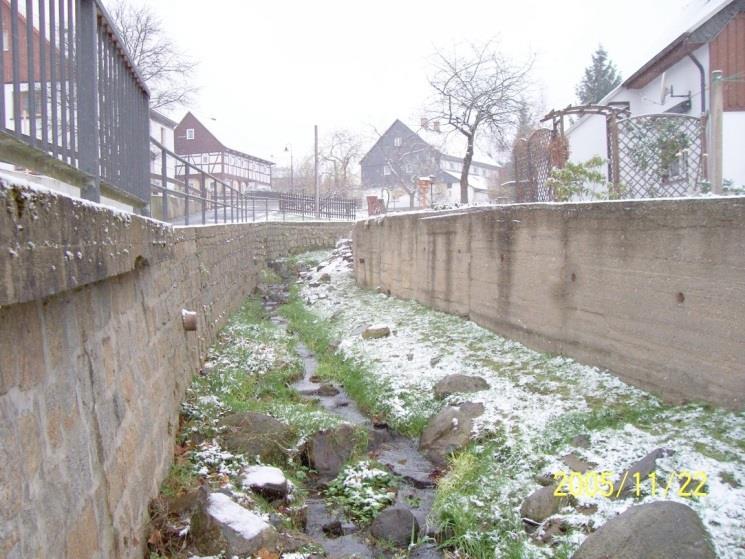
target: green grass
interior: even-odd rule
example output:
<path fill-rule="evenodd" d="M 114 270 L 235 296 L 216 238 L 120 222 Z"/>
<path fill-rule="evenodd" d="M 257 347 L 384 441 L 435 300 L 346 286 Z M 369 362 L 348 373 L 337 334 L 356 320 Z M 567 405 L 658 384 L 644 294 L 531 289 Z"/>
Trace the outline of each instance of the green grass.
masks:
<path fill-rule="evenodd" d="M 448 473 L 440 480 L 431 517 L 437 522 L 444 537 L 440 543 L 443 547 L 457 549 L 462 556 L 475 559 L 495 559 L 499 558 L 524 559 L 533 556 L 526 545 L 527 538 L 520 518 L 510 505 L 504 493 L 508 482 L 518 471 L 520 459 L 520 449 L 505 449 L 500 436 L 484 445 L 472 444 L 452 459 Z M 498 502 L 499 513 L 495 515 L 491 507 Z"/>
<path fill-rule="evenodd" d="M 413 437 L 420 435 L 430 416 L 431 410 L 421 407 L 415 396 L 411 396 L 411 405 L 414 410 L 405 420 L 392 414 L 386 404 L 392 391 L 390 386 L 376 378 L 363 366 L 336 353 L 332 346 L 334 338 L 331 323 L 318 317 L 305 307 L 298 295 L 297 290 L 293 288 L 289 303 L 281 307 L 280 312 L 288 319 L 291 329 L 314 353 L 318 362 L 318 376 L 326 380 L 341 383 L 348 394 L 358 405 L 361 410 L 371 416 L 384 420 L 399 433 Z"/>
<path fill-rule="evenodd" d="M 183 494 L 194 488 L 198 483 L 198 479 L 194 472 L 191 464 L 182 460 L 177 460 L 171 467 L 168 475 L 161 485 L 161 493 L 167 497 L 175 497 Z"/>

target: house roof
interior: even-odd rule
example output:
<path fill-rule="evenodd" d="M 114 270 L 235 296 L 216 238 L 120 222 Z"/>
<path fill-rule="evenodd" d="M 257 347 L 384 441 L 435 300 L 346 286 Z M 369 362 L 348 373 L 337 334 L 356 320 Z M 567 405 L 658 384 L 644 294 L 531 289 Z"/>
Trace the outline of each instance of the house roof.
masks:
<path fill-rule="evenodd" d="M 361 165 L 367 157 L 377 146 L 385 135 L 398 124 L 404 127 L 423 141 L 438 151 L 446 158 L 455 161 L 462 162 L 466 149 L 466 140 L 464 136 L 456 131 L 445 131 L 437 132 L 432 128 L 410 126 L 397 118 L 378 139 L 360 161 Z M 497 159 L 497 151 L 491 152 L 480 145 L 474 147 L 473 163 L 494 169 L 499 169 L 502 165 Z"/>
<path fill-rule="evenodd" d="M 193 112 L 189 111 L 182 119 L 178 126 L 178 127 L 182 127 L 186 121 L 192 120 L 199 124 L 212 140 L 221 147 L 224 151 L 240 157 L 242 157 L 266 164 L 270 165 L 274 165 L 274 162 L 248 154 L 244 152 L 226 146 Z"/>
<path fill-rule="evenodd" d="M 684 32 L 680 34 L 624 81 L 622 85 L 627 88 L 636 89 L 643 87 L 680 60 L 716 37 L 733 17 L 738 13 L 745 10 L 745 0 L 720 0 L 712 2 L 704 11 L 697 11 L 693 14 L 696 18 Z"/>

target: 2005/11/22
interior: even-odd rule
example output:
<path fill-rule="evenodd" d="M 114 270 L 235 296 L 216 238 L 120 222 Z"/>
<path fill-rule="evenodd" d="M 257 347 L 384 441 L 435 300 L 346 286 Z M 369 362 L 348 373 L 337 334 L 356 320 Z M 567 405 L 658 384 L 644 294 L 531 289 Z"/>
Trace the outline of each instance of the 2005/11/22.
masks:
<path fill-rule="evenodd" d="M 599 472 L 591 471 L 583 473 L 574 471 L 569 473 L 563 472 L 557 472 L 552 475 L 558 482 L 554 492 L 554 496 L 561 497 L 594 497 L 599 495 L 605 497 L 617 496 L 621 498 L 627 483 L 633 483 L 635 488 L 634 495 L 640 497 L 643 477 L 640 473 L 634 473 L 629 477 L 627 472 L 616 489 L 612 480 L 613 474 L 608 471 Z M 684 498 L 702 497 L 708 494 L 705 490 L 708 477 L 704 471 L 691 472 L 686 470 L 678 472 L 673 472 L 668 476 L 664 485 L 659 484 L 656 473 L 652 472 L 647 476 L 650 481 L 652 497 L 660 493 L 664 496 L 668 495 L 675 480 L 679 481 L 677 496 Z"/>

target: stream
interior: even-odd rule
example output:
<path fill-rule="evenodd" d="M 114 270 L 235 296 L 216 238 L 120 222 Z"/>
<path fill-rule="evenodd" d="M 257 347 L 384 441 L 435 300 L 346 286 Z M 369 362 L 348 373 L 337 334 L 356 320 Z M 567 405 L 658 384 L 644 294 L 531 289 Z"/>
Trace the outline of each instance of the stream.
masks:
<path fill-rule="evenodd" d="M 348 423 L 369 429 L 369 457 L 384 466 L 401 480 L 394 506 L 406 507 L 414 514 L 421 528 L 421 536 L 429 535 L 427 519 L 434 501 L 435 485 L 433 478 L 436 469 L 431 462 L 418 451 L 417 441 L 401 436 L 389 429 L 387 425 L 374 423 L 362 412 L 341 386 L 323 381 L 316 376 L 318 365 L 317 359 L 307 346 L 298 342 L 297 353 L 303 362 L 304 376 L 291 386 L 304 398 L 315 400 L 327 411 L 338 416 Z M 346 518 L 337 510 L 328 505 L 322 494 L 323 487 L 308 486 L 306 533 L 326 550 L 328 559 L 338 559 L 356 557 L 362 559 L 394 556 L 390 548 L 377 546 L 365 528 L 357 526 Z M 272 323 L 285 330 L 288 325 L 286 319 L 278 314 L 278 309 L 282 302 L 287 300 L 288 290 L 286 285 L 269 285 L 264 298 L 264 308 Z M 437 559 L 443 556 L 433 543 L 425 543 L 412 550 L 409 557 L 423 559 Z M 322 529 L 336 520 L 341 521 L 343 536 L 331 537 Z"/>

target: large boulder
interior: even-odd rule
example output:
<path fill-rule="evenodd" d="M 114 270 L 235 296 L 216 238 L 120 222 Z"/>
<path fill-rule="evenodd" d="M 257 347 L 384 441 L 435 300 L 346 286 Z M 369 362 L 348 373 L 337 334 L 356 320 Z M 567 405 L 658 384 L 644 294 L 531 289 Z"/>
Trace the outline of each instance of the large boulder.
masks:
<path fill-rule="evenodd" d="M 420 451 L 436 465 L 441 467 L 446 465 L 451 453 L 462 448 L 470 441 L 473 424 L 473 419 L 485 413 L 483 404 L 467 402 L 458 406 L 446 406 L 429 420 L 421 435 L 419 445 Z"/>
<path fill-rule="evenodd" d="M 243 507 L 223 493 L 210 493 L 204 490 L 200 510 L 192 519 L 192 537 L 200 553 L 215 555 L 225 551 L 229 555 L 253 555 L 261 549 L 272 549 L 276 546 L 277 534 L 276 529 L 255 513 Z"/>
<path fill-rule="evenodd" d="M 257 465 L 246 468 L 243 472 L 241 480 L 243 487 L 251 490 L 269 499 L 281 499 L 287 497 L 290 491 L 291 486 L 281 469 L 272 466 Z"/>
<path fill-rule="evenodd" d="M 610 520 L 587 538 L 571 559 L 716 559 L 716 555 L 707 532 L 697 514 L 689 507 L 683 504 L 670 501 L 659 501 L 632 507 L 620 515 Z"/>
<path fill-rule="evenodd" d="M 384 540 L 400 547 L 405 547 L 416 540 L 420 529 L 419 523 L 413 514 L 409 509 L 402 507 L 391 507 L 381 512 L 373 521 L 370 528 L 370 532 L 373 537 L 380 540 Z"/>
<path fill-rule="evenodd" d="M 520 513 L 522 518 L 526 518 L 539 523 L 558 512 L 569 500 L 565 497 L 559 497 L 554 495 L 556 487 L 554 484 L 542 487 L 535 491 L 524 500 L 521 506 Z"/>
<path fill-rule="evenodd" d="M 335 478 L 339 473 L 344 465 L 351 457 L 357 442 L 355 428 L 348 424 L 342 424 L 334 428 L 322 430 L 313 435 L 307 442 L 303 452 L 306 463 L 318 473 L 321 479 L 328 480 Z"/>
<path fill-rule="evenodd" d="M 462 393 L 471 393 L 489 389 L 489 384 L 482 377 L 459 374 L 450 374 L 438 381 L 434 387 L 435 398 L 442 399 L 453 394 Z"/>
<path fill-rule="evenodd" d="M 246 412 L 244 413 L 233 413 L 223 418 L 221 422 L 222 431 L 221 436 L 224 448 L 234 453 L 240 453 L 252 458 L 258 456 L 264 462 L 282 461 L 287 453 L 287 449 L 293 446 L 295 438 L 292 428 L 268 415 L 254 412 Z"/>

